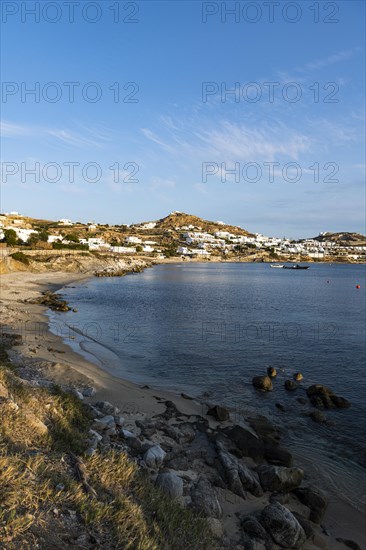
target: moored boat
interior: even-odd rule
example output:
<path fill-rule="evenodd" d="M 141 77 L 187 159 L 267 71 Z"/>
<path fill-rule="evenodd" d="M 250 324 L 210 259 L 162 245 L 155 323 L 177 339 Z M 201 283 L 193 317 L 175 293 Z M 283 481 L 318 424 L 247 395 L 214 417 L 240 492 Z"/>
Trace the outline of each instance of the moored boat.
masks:
<path fill-rule="evenodd" d="M 296 270 L 301 269 L 299 270 L 304 270 L 309 268 L 309 266 L 302 266 L 298 264 L 289 266 L 284 265 L 283 268 L 285 269 L 289 269 Z"/>

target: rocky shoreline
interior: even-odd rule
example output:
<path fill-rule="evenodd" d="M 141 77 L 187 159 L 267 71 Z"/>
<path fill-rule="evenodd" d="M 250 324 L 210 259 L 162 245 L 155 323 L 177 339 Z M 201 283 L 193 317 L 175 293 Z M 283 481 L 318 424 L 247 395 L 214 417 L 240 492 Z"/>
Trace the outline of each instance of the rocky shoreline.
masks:
<path fill-rule="evenodd" d="M 232 422 L 229 410 L 214 404 L 198 403 L 183 393 L 178 399 L 147 387 L 140 388 L 141 397 L 155 403 L 151 408 L 137 405 L 117 406 L 112 399 L 100 399 L 101 391 L 90 378 L 66 380 L 61 387 L 76 396 L 92 419 L 86 456 L 92 456 L 110 450 L 128 455 L 150 478 L 154 484 L 182 506 L 190 508 L 206 518 L 216 541 L 215 549 L 256 550 L 290 548 L 343 550 L 349 548 L 365 550 L 355 540 L 333 533 L 326 519 L 328 497 L 320 488 L 311 483 L 303 469 L 296 467 L 292 454 L 282 445 L 282 433 L 269 419 L 260 414 Z M 27 359 L 19 337 L 10 355 L 21 379 L 34 387 L 51 387 L 54 383 L 52 368 L 48 370 L 49 376 L 45 375 L 44 362 L 41 358 L 44 342 L 38 342 L 37 358 Z M 69 307 L 49 292 L 39 296 L 39 291 L 27 301 L 35 307 Z M 324 399 L 335 406 L 334 397 L 339 404 L 339 398 L 319 388 L 309 393 L 309 399 Z"/>

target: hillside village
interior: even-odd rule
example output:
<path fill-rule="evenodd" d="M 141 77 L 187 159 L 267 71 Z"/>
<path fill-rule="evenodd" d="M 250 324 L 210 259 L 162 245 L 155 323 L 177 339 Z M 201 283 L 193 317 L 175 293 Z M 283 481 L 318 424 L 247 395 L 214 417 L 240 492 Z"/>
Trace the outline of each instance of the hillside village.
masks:
<path fill-rule="evenodd" d="M 211 222 L 195 216 L 176 211 L 159 220 L 135 224 L 110 225 L 91 222 L 83 223 L 65 218 L 53 221 L 30 218 L 15 212 L 0 214 L 0 248 L 7 248 L 57 250 L 67 249 L 112 254 L 116 255 L 149 257 L 163 260 L 167 258 L 208 260 L 277 261 L 329 261 L 364 262 L 366 257 L 366 236 L 354 233 L 321 233 L 315 237 L 297 240 L 267 236 L 257 233 L 253 234 L 239 227 L 226 224 L 221 221 Z"/>

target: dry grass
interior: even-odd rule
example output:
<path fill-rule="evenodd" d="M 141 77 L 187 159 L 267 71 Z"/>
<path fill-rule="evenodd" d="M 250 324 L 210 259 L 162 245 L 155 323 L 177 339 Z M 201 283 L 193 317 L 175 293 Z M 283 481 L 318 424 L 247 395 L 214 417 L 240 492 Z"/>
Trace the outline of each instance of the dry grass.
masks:
<path fill-rule="evenodd" d="M 92 421 L 82 403 L 73 396 L 65 393 L 55 386 L 52 390 L 26 387 L 6 365 L 6 352 L 0 350 L 4 366 L 0 366 L 0 384 L 7 389 L 11 399 L 0 397 L 0 547 L 7 550 L 42 549 L 88 548 L 150 550 L 210 549 L 214 547 L 206 522 L 191 511 L 182 508 L 159 491 L 133 461 L 124 453 L 108 450 L 88 458 L 83 453 L 87 445 L 88 430 Z M 80 463 L 85 476 L 82 480 L 78 474 Z M 88 485 L 93 491 L 86 491 Z"/>

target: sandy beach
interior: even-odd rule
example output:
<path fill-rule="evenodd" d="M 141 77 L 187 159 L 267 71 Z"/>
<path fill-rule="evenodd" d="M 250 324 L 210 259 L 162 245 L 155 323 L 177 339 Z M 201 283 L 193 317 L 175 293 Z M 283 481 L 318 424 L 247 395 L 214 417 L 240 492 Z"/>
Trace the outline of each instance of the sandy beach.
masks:
<path fill-rule="evenodd" d="M 220 423 L 205 414 L 206 406 L 193 400 L 155 388 L 144 387 L 114 376 L 104 370 L 95 362 L 89 361 L 74 351 L 58 336 L 53 335 L 49 330 L 45 306 L 29 302 L 38 298 L 43 290 L 53 291 L 85 279 L 87 275 L 58 272 L 50 273 L 32 273 L 25 271 L 1 275 L 0 279 L 1 321 L 3 333 L 12 332 L 22 335 L 22 343 L 10 350 L 9 355 L 20 376 L 31 381 L 38 380 L 50 381 L 65 387 L 78 389 L 95 388 L 96 394 L 85 401 L 108 401 L 116 405 L 126 418 L 126 429 L 136 428 L 135 421 L 147 419 L 164 412 L 166 408 L 164 401 L 172 401 L 180 412 L 186 416 L 187 421 L 195 421 L 197 417 L 203 415 L 211 430 L 215 430 L 218 426 L 222 427 L 231 426 L 229 421 Z M 341 542 L 337 541 L 339 537 L 356 541 L 363 550 L 366 546 L 366 539 L 362 514 L 357 512 L 346 503 L 332 501 L 320 525 L 313 525 L 315 535 L 312 542 L 306 542 L 302 548 L 309 550 L 316 549 L 343 550 L 350 547 Z M 238 528 L 237 512 L 249 514 L 262 508 L 268 501 L 268 494 L 255 498 L 250 494 L 246 501 L 223 488 L 218 490 L 219 498 L 223 511 L 222 523 L 225 530 L 233 535 Z M 305 507 L 292 496 L 289 505 L 292 511 L 305 512 Z M 306 480 L 312 482 L 321 484 L 321 480 Z"/>

